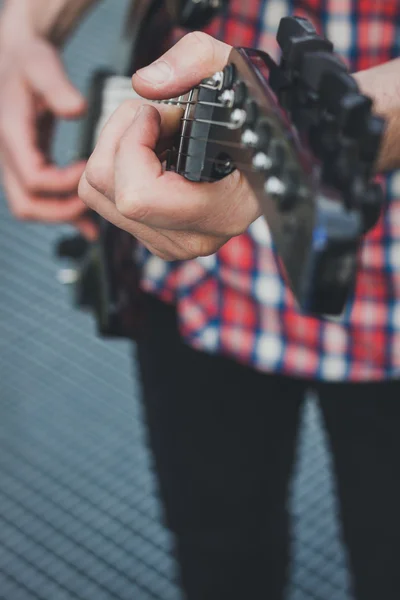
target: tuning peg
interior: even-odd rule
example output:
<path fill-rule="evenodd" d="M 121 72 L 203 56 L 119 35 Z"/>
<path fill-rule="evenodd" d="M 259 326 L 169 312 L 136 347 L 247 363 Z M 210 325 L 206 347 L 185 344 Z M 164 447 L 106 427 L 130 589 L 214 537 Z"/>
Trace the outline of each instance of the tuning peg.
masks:
<path fill-rule="evenodd" d="M 358 140 L 364 133 L 372 110 L 372 99 L 359 93 L 357 85 L 355 81 L 348 73 L 334 72 L 330 71 L 323 75 L 319 91 L 319 95 L 322 108 L 328 110 L 335 118 L 338 126 L 344 134 Z"/>
<path fill-rule="evenodd" d="M 270 170 L 272 166 L 272 161 L 270 157 L 266 154 L 263 152 L 257 152 L 254 156 L 252 161 L 252 165 L 255 170 L 260 171 L 270 171 Z"/>
<path fill-rule="evenodd" d="M 331 112 L 335 114 L 339 112 L 342 100 L 347 96 L 351 94 L 354 96 L 361 96 L 357 82 L 349 73 L 347 69 L 340 59 L 336 61 L 329 59 L 326 61 L 325 57 L 322 57 L 321 65 L 316 91 L 318 92 L 321 104 Z M 314 60 L 310 57 L 309 62 L 310 68 L 313 64 Z"/>
<path fill-rule="evenodd" d="M 344 134 L 358 140 L 363 136 L 369 118 L 371 114 L 372 104 L 371 98 L 358 94 L 348 94 L 342 98 L 342 99 L 338 113 L 338 122 Z"/>
<path fill-rule="evenodd" d="M 356 174 L 359 163 L 359 152 L 358 145 L 355 141 L 348 138 L 341 138 L 339 146 L 334 158 L 332 157 L 327 166 L 327 170 L 331 175 L 334 185 L 340 190 L 345 193 L 351 186 Z M 354 198 L 354 193 L 350 193 L 349 202 L 352 206 L 354 202 L 358 202 L 358 198 Z"/>
<path fill-rule="evenodd" d="M 307 52 L 314 52 L 319 50 L 329 52 L 333 52 L 333 44 L 328 40 L 319 36 L 311 23 L 305 19 L 298 17 L 284 17 L 281 21 L 278 29 L 277 38 L 278 43 L 282 51 L 282 58 L 286 66 L 293 69 L 297 68 L 302 57 Z"/>
<path fill-rule="evenodd" d="M 318 36 L 316 29 L 310 21 L 304 18 L 295 16 L 283 17 L 280 22 L 277 34 L 277 41 L 282 50 L 285 51 L 288 40 L 292 38 L 303 38 L 311 36 Z"/>
<path fill-rule="evenodd" d="M 365 194 L 364 194 L 361 207 L 363 216 L 364 234 L 372 229 L 373 229 L 379 220 L 382 211 L 384 200 L 384 196 L 382 186 L 374 182 L 368 186 Z"/>
<path fill-rule="evenodd" d="M 322 51 L 308 52 L 304 55 L 300 70 L 299 76 L 302 82 L 315 93 L 320 93 L 322 81 L 327 77 L 327 73 L 338 75 L 347 73 L 347 68 L 340 58 L 333 54 Z M 349 86 L 355 85 L 354 91 L 358 91 L 354 80 L 349 76 Z M 335 94 L 335 88 L 328 88 L 327 95 L 329 94 L 329 89 Z M 351 88 L 347 91 L 353 91 Z"/>
<path fill-rule="evenodd" d="M 276 201 L 276 205 L 279 211 L 285 212 L 293 209 L 300 196 L 301 184 L 299 173 L 296 168 L 289 168 L 282 177 L 274 175 L 270 175 L 267 179 L 264 186 L 265 193 Z"/>
<path fill-rule="evenodd" d="M 386 126 L 385 120 L 379 116 L 371 115 L 368 120 L 366 130 L 360 141 L 360 156 L 367 164 L 373 167 L 376 161 L 381 145 Z"/>

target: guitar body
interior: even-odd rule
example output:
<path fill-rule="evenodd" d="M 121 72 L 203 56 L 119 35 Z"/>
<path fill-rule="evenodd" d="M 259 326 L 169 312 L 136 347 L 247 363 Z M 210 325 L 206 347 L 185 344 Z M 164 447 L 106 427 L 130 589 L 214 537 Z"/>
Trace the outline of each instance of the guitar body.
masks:
<path fill-rule="evenodd" d="M 73 262 L 75 275 L 73 284 L 74 304 L 79 308 L 91 311 L 95 318 L 98 334 L 109 337 L 124 337 L 134 339 L 140 334 L 142 324 L 141 311 L 140 272 L 135 260 L 136 240 L 130 235 L 100 217 L 93 215 L 99 226 L 99 236 L 96 242 L 88 243 L 79 235 L 59 241 L 57 252 L 58 256 Z M 203 27 L 214 15 L 218 7 L 207 2 L 165 0 L 134 0 L 130 5 L 119 44 L 118 63 L 114 72 L 101 70 L 94 73 L 89 90 L 88 104 L 89 108 L 82 131 L 80 158 L 88 159 L 94 149 L 97 137 L 107 119 L 125 99 L 135 96 L 130 83 L 131 76 L 136 70 L 149 64 L 162 55 L 173 43 L 174 30 L 177 25 Z"/>

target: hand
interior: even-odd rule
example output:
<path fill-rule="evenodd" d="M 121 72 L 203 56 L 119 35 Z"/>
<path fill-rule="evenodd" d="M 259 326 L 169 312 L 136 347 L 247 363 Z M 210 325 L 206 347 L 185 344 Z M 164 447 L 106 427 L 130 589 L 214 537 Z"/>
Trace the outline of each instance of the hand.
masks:
<path fill-rule="evenodd" d="M 94 226 L 82 216 L 87 209 L 77 195 L 77 187 L 85 165 L 81 163 L 59 168 L 49 160 L 48 153 L 53 117 L 76 118 L 86 109 L 84 99 L 68 80 L 57 52 L 46 40 L 32 34 L 23 36 L 16 42 L 2 47 L 0 57 L 0 79 L 1 83 L 0 106 L 0 140 L 1 168 L 6 195 L 12 212 L 18 219 L 51 222 L 74 222 L 89 238 L 95 235 Z"/>
<path fill-rule="evenodd" d="M 178 127 L 181 116 L 179 109 L 162 105 L 156 107 L 136 101 L 128 101 L 117 110 L 104 128 L 80 182 L 79 194 L 86 204 L 105 218 L 136 237 L 152 252 L 166 260 L 186 259 L 213 254 L 230 238 L 243 232 L 260 214 L 258 204 L 250 192 L 243 177 L 237 171 L 217 183 L 194 183 L 173 172 L 164 172 L 158 156 Z M 194 33 L 188 35 L 154 64 L 137 72 L 133 78 L 134 89 L 143 97 L 155 100 L 177 96 L 224 67 L 229 55 L 230 47 L 202 33 Z"/>

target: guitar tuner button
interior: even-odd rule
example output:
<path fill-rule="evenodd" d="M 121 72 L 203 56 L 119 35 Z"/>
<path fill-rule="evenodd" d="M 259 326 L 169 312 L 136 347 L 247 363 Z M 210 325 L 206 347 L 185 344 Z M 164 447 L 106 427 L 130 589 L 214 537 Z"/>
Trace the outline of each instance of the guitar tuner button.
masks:
<path fill-rule="evenodd" d="M 218 71 L 213 75 L 211 79 L 214 84 L 220 89 L 222 87 L 223 83 L 224 76 L 222 71 Z"/>
<path fill-rule="evenodd" d="M 268 178 L 264 185 L 264 189 L 267 195 L 278 198 L 283 197 L 286 191 L 286 186 L 284 182 L 276 176 L 271 176 L 273 177 Z"/>
<path fill-rule="evenodd" d="M 252 162 L 253 168 L 260 171 L 266 171 L 270 170 L 272 166 L 272 162 L 270 158 L 264 153 L 263 152 L 259 152 L 254 155 Z"/>
<path fill-rule="evenodd" d="M 213 75 L 203 80 L 201 85 L 215 90 L 219 90 L 223 89 L 224 75 L 222 71 L 218 71 Z"/>
<path fill-rule="evenodd" d="M 378 222 L 381 215 L 384 201 L 384 196 L 382 187 L 373 181 L 369 186 L 363 199 L 363 202 L 361 207 L 363 218 L 363 231 L 366 233 L 375 227 Z"/>
<path fill-rule="evenodd" d="M 231 113 L 230 120 L 231 124 L 231 128 L 237 128 L 241 127 L 244 123 L 246 115 L 245 111 L 241 109 L 236 109 Z"/>
<path fill-rule="evenodd" d="M 298 192 L 300 184 L 300 180 L 298 172 L 294 170 L 289 170 L 283 179 L 275 175 L 271 176 L 266 182 L 264 187 L 265 193 L 277 201 L 277 208 L 283 212 L 289 211 L 294 208 L 295 202 L 299 200 L 299 196 Z"/>
<path fill-rule="evenodd" d="M 258 140 L 258 136 L 254 131 L 250 129 L 246 129 L 243 133 L 241 139 L 242 143 L 247 146 L 255 147 L 257 144 Z"/>
<path fill-rule="evenodd" d="M 220 102 L 225 106 L 232 107 L 234 103 L 234 91 L 231 89 L 226 89 L 219 97 Z"/>

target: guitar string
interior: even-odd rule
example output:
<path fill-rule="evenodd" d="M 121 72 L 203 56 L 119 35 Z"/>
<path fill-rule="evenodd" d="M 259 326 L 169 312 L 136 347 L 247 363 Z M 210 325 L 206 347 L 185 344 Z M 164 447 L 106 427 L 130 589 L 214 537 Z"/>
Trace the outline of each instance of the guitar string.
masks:
<path fill-rule="evenodd" d="M 232 161 L 232 165 L 239 169 L 240 171 L 247 172 L 262 172 L 262 170 L 254 168 L 255 167 L 250 168 L 248 163 Z M 210 163 L 217 164 L 222 166 L 226 165 L 229 161 L 218 159 L 214 159 L 206 157 L 205 156 L 204 161 Z M 197 155 L 185 153 L 181 153 L 181 156 L 188 158 L 193 158 Z"/>
<path fill-rule="evenodd" d="M 237 142 L 229 142 L 229 141 L 211 138 L 207 138 L 189 135 L 181 135 L 183 136 L 178 136 L 181 138 L 191 140 L 201 141 L 213 143 L 233 148 L 242 149 L 246 147 L 243 143 Z"/>
<path fill-rule="evenodd" d="M 219 103 L 204 101 L 189 101 L 169 100 L 162 100 L 158 101 L 151 101 L 158 104 L 172 105 L 181 106 L 179 105 L 185 106 L 190 105 L 211 106 L 221 108 L 230 108 L 229 106 Z"/>
<path fill-rule="evenodd" d="M 187 118 L 188 117 L 184 117 L 180 120 L 186 122 L 196 122 L 206 124 L 210 124 L 212 125 L 224 127 L 231 130 L 236 130 L 240 128 L 243 124 L 244 123 L 238 123 L 236 124 L 232 122 L 224 121 L 218 121 L 210 119 L 205 119 L 193 117 Z"/>

